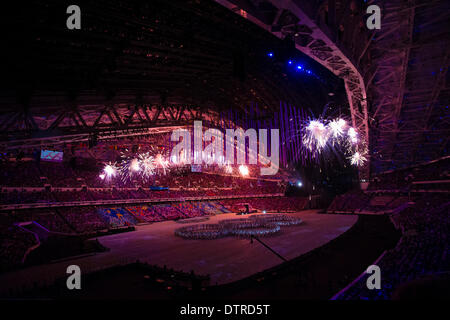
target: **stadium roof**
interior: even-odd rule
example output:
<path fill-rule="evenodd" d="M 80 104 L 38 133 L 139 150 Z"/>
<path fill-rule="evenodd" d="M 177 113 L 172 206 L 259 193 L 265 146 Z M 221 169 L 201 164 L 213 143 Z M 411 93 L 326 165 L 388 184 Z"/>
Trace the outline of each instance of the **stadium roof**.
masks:
<path fill-rule="evenodd" d="M 330 99 L 328 92 L 336 93 L 332 100 L 345 102 L 343 84 L 341 80 L 306 56 L 294 49 L 291 43 L 282 41 L 247 20 L 232 13 L 213 1 L 161 1 L 137 4 L 124 1 L 102 1 L 79 3 L 82 10 L 82 30 L 67 30 L 65 8 L 59 1 L 48 2 L 34 1 L 26 8 L 19 8 L 11 14 L 9 23 L 10 35 L 9 59 L 0 95 L 2 110 L 0 117 L 1 140 L 10 145 L 16 141 L 15 146 L 28 146 L 28 142 L 56 136 L 64 142 L 82 133 L 84 140 L 88 134 L 111 134 L 118 130 L 120 135 L 147 133 L 147 129 L 164 128 L 192 123 L 193 119 L 216 121 L 220 111 L 231 109 L 245 114 L 251 104 L 270 113 L 278 110 L 281 100 L 318 113 Z M 285 62 L 288 57 L 301 61 L 314 71 L 317 77 L 294 74 L 287 69 Z M 270 51 L 276 55 L 267 56 Z"/>
<path fill-rule="evenodd" d="M 93 133 L 112 134 L 117 131 L 124 135 L 145 133 L 147 129 L 181 125 L 198 118 L 215 120 L 219 111 L 229 108 L 245 113 L 250 103 L 275 113 L 281 100 L 318 113 L 329 100 L 328 92 L 337 93 L 336 101 L 341 102 L 341 94 L 345 89 L 354 125 L 369 138 L 371 172 L 380 172 L 427 161 L 448 155 L 449 139 L 449 6 L 448 1 L 372 1 L 382 8 L 381 30 L 368 30 L 365 25 L 367 3 L 353 0 L 313 1 L 222 0 L 218 1 L 160 1 L 137 5 L 122 1 L 99 1 L 83 4 L 83 28 L 77 33 L 65 29 L 65 6 L 58 1 L 46 3 L 35 1 L 25 9 L 20 7 L 9 16 L 9 58 L 0 94 L 2 110 L 0 117 L 1 140 L 9 145 L 11 140 L 41 139 L 47 136 L 67 136 L 82 133 L 84 138 Z M 290 74 L 283 63 L 292 56 L 306 63 L 319 75 L 319 79 Z M 276 53 L 268 58 L 267 52 Z"/>
<path fill-rule="evenodd" d="M 310 55 L 346 81 L 347 93 L 354 122 L 363 119 L 357 126 L 368 128 L 371 166 L 372 172 L 380 172 L 432 160 L 449 154 L 449 82 L 450 24 L 450 2 L 443 0 L 427 1 L 358 1 L 354 0 L 312 1 L 217 0 L 238 14 L 246 17 L 280 37 L 294 36 L 298 49 Z M 379 5 L 381 10 L 381 30 L 370 30 L 366 29 L 366 8 L 372 4 Z M 349 70 L 362 77 L 349 76 Z"/>

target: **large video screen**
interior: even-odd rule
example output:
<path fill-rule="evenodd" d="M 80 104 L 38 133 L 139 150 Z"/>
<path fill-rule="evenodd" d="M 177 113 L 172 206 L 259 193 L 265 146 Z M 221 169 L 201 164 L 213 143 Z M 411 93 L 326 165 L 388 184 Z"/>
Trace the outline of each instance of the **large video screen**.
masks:
<path fill-rule="evenodd" d="M 63 152 L 47 150 L 41 150 L 41 160 L 46 161 L 58 162 L 62 162 L 63 160 Z"/>

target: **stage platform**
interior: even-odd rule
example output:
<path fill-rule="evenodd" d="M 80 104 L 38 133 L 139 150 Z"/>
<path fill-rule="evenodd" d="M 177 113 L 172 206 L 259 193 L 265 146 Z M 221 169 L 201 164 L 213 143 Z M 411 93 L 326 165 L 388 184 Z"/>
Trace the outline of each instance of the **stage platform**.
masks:
<path fill-rule="evenodd" d="M 30 287 L 34 282 L 40 285 L 52 283 L 56 278 L 66 277 L 66 268 L 73 264 L 80 266 L 82 274 L 99 270 L 120 264 L 128 264 L 137 260 L 152 264 L 189 272 L 193 270 L 196 274 L 203 275 L 209 274 L 211 278 L 211 284 L 222 284 L 235 281 L 275 266 L 284 262 L 258 242 L 230 237 L 213 240 L 187 240 L 174 236 L 174 229 L 195 223 L 178 223 L 174 221 L 167 221 L 147 225 L 137 226 L 136 231 L 106 236 L 98 238 L 101 243 L 110 249 L 110 251 L 28 268 L 0 275 L 0 292 L 5 293 L 11 288 Z M 350 228 L 357 220 L 357 216 L 347 215 L 318 214 L 314 209 L 288 214 L 302 218 L 303 223 L 297 226 L 282 227 L 281 232 L 274 236 L 262 238 L 264 242 L 286 259 L 290 260 L 321 246 L 334 239 Z M 208 221 L 196 223 L 215 223 L 223 219 L 242 218 L 246 216 L 232 214 L 213 215 Z"/>

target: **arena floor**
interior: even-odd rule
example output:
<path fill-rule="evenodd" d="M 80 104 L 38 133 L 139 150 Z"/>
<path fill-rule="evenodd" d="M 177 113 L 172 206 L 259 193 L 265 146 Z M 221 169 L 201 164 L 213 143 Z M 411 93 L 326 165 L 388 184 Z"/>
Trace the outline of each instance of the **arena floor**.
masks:
<path fill-rule="evenodd" d="M 247 239 L 238 239 L 234 237 L 229 237 L 213 240 L 187 240 L 174 236 L 174 229 L 191 224 L 183 224 L 172 221 L 167 221 L 153 224 L 138 226 L 136 231 L 106 236 L 99 238 L 100 242 L 111 250 L 109 251 L 28 268 L 14 272 L 0 275 L 0 290 L 4 292 L 10 288 L 21 288 L 28 287 L 35 282 L 40 285 L 53 282 L 55 278 L 65 277 L 67 266 L 74 264 L 80 266 L 82 273 L 91 272 L 119 264 L 127 264 L 137 260 L 178 270 L 189 271 L 193 270 L 197 274 L 204 275 L 209 274 L 211 278 L 211 284 L 222 284 L 238 280 L 272 267 L 283 262 L 282 260 L 256 241 L 252 243 Z M 280 233 L 272 237 L 262 238 L 264 242 L 286 259 L 292 259 L 323 245 L 348 230 L 357 220 L 357 216 L 351 215 L 341 215 L 319 214 L 314 209 L 290 214 L 300 217 L 303 221 L 302 225 L 283 227 Z M 235 214 L 224 214 L 211 217 L 206 223 L 215 223 L 222 219 L 243 218 Z"/>

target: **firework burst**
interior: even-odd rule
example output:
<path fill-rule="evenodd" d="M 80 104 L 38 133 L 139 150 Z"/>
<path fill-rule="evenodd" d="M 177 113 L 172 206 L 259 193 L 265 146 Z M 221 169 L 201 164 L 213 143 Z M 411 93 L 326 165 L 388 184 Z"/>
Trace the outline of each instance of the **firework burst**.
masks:
<path fill-rule="evenodd" d="M 164 158 L 161 154 L 157 154 L 155 158 L 156 167 L 161 168 L 163 171 L 164 175 L 166 174 L 169 169 L 170 162 Z"/>
<path fill-rule="evenodd" d="M 139 165 L 141 169 L 141 175 L 143 179 L 145 181 L 155 174 L 155 158 L 152 156 L 147 152 L 147 153 L 140 154 L 138 157 L 139 163 Z"/>
<path fill-rule="evenodd" d="M 110 162 L 104 166 L 104 167 L 101 174 L 98 176 L 103 180 L 109 181 L 111 178 L 115 177 L 118 171 L 118 168 L 115 162 L 114 163 Z"/>
<path fill-rule="evenodd" d="M 328 130 L 329 130 L 332 137 L 337 139 L 338 138 L 342 137 L 344 135 L 346 126 L 347 124 L 345 120 L 340 118 L 339 119 L 335 119 L 330 121 L 328 124 Z"/>
<path fill-rule="evenodd" d="M 322 122 L 318 120 L 311 120 L 306 127 L 304 132 L 303 139 L 304 144 L 310 151 L 320 153 L 327 143 L 329 136 L 329 132 L 327 129 L 326 125 Z"/>
<path fill-rule="evenodd" d="M 358 141 L 358 134 L 356 130 L 352 127 L 351 126 L 348 130 L 347 135 L 348 133 L 349 138 L 351 143 L 354 144 L 358 143 L 359 139 Z"/>
<path fill-rule="evenodd" d="M 364 151 L 356 151 L 349 159 L 352 165 L 361 166 L 365 165 L 363 164 L 367 161 L 366 154 L 368 154 Z"/>
<path fill-rule="evenodd" d="M 133 177 L 138 176 L 139 168 L 139 163 L 137 159 L 133 158 L 131 159 L 124 159 L 120 162 L 119 169 L 118 168 L 120 175 L 122 181 L 125 182 L 128 180 L 132 181 Z"/>
<path fill-rule="evenodd" d="M 318 157 L 319 154 L 326 158 L 332 153 L 342 152 L 350 161 L 352 165 L 361 166 L 367 161 L 367 150 L 366 141 L 360 136 L 355 128 L 350 126 L 348 121 L 340 117 L 333 119 L 321 119 L 310 120 L 304 124 L 302 132 L 302 139 L 304 150 L 308 152 L 316 160 L 320 159 Z"/>

